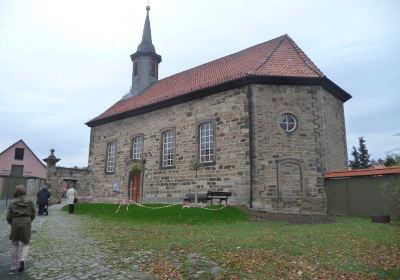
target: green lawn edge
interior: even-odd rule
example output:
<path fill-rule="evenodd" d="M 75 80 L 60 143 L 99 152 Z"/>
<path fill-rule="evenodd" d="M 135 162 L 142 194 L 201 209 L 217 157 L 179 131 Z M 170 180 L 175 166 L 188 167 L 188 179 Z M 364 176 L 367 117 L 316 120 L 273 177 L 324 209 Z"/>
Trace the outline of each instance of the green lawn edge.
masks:
<path fill-rule="evenodd" d="M 107 203 L 80 203 L 75 205 L 75 214 L 82 215 L 88 215 L 97 218 L 115 220 L 123 220 L 127 222 L 155 223 L 172 224 L 205 224 L 226 223 L 245 222 L 249 221 L 248 215 L 236 207 L 219 205 L 203 207 L 184 207 L 180 204 L 173 205 L 157 204 L 143 204 L 144 207 L 133 204 L 129 205 L 123 205 Z M 68 209 L 67 205 L 63 207 L 64 212 Z"/>

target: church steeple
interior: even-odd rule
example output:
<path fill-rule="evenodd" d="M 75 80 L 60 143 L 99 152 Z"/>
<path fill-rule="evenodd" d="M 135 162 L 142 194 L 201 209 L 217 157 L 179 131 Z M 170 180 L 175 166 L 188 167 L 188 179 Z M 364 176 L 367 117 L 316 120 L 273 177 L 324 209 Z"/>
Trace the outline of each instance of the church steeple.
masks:
<path fill-rule="evenodd" d="M 138 46 L 137 51 L 147 51 L 154 52 L 155 54 L 155 49 L 153 43 L 152 45 L 151 31 L 149 15 L 150 6 L 146 6 L 147 13 L 143 30 L 142 40 L 140 44 Z"/>
<path fill-rule="evenodd" d="M 138 47 L 136 52 L 130 56 L 133 63 L 132 82 L 131 91 L 123 98 L 128 98 L 134 96 L 140 95 L 142 91 L 158 80 L 158 66 L 161 61 L 161 56 L 156 53 L 154 46 L 152 42 L 150 22 L 149 16 L 150 6 L 146 6 L 147 13 L 143 30 L 142 40 Z"/>

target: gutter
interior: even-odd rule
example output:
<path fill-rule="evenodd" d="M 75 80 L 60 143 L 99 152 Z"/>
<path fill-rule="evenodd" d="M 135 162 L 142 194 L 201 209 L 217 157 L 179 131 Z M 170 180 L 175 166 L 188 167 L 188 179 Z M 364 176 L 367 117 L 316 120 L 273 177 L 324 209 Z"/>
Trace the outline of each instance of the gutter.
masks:
<path fill-rule="evenodd" d="M 189 101 L 207 96 L 224 91 L 251 84 L 280 85 L 318 85 L 323 87 L 332 94 L 343 102 L 347 102 L 352 96 L 342 89 L 326 77 L 320 78 L 285 77 L 278 77 L 270 76 L 272 77 L 250 75 L 245 77 L 240 78 L 216 85 L 186 93 L 173 98 L 172 98 L 138 108 L 115 114 L 98 119 L 96 118 L 85 123 L 89 127 L 93 127 L 107 123 L 141 114 Z"/>
<path fill-rule="evenodd" d="M 252 90 L 250 84 L 247 88 L 246 97 L 248 102 L 247 107 L 248 111 L 248 115 L 249 137 L 249 150 L 250 172 L 250 195 L 249 199 L 250 203 L 249 204 L 250 208 L 253 208 L 253 195 L 254 175 L 254 171 L 253 173 L 254 165 L 254 157 L 253 159 L 254 151 L 254 139 L 253 135 L 254 135 L 253 114 L 253 95 Z"/>

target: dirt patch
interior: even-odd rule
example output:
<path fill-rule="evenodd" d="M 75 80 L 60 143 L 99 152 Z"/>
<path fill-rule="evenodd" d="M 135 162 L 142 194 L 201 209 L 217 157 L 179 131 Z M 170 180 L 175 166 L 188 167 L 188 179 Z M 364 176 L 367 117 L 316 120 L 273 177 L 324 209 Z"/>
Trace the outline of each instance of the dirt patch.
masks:
<path fill-rule="evenodd" d="M 328 223 L 332 221 L 331 217 L 326 215 L 308 214 L 299 214 L 285 213 L 281 213 L 262 211 L 250 209 L 244 206 L 238 207 L 243 211 L 248 214 L 248 215 L 252 221 L 282 221 L 294 224 L 315 224 Z"/>

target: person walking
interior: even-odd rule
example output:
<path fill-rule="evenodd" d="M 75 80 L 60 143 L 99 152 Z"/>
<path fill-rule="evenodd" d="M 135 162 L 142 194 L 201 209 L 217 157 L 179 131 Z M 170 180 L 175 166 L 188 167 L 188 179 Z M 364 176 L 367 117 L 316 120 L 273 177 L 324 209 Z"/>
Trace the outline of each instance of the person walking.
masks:
<path fill-rule="evenodd" d="M 39 216 L 44 215 L 48 215 L 48 205 L 49 199 L 51 195 L 46 185 L 38 192 L 37 197 L 37 202 L 39 207 L 38 214 Z"/>
<path fill-rule="evenodd" d="M 67 203 L 69 206 L 69 214 L 73 214 L 74 212 L 74 203 L 76 203 L 77 195 L 77 194 L 76 190 L 68 185 L 67 188 L 66 199 L 67 197 Z"/>
<path fill-rule="evenodd" d="M 20 272 L 24 271 L 25 267 L 25 263 L 28 257 L 29 251 L 29 244 L 31 237 L 31 225 L 36 215 L 36 211 L 32 200 L 26 198 L 26 190 L 24 186 L 17 186 L 14 196 L 14 201 L 10 205 L 7 211 L 6 217 L 7 221 L 11 226 L 11 230 L 9 238 L 12 242 L 11 253 L 11 264 L 10 271 L 14 271 L 17 269 L 17 265 L 19 252 L 19 242 L 23 243 L 22 244 L 19 267 L 18 271 Z"/>

